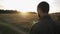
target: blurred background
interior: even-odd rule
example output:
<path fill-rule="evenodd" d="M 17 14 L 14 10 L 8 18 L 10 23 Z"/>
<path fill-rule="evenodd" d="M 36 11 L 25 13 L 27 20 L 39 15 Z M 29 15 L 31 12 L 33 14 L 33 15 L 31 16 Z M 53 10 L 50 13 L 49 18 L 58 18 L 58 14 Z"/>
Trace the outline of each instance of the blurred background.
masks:
<path fill-rule="evenodd" d="M 38 22 L 39 17 L 38 17 L 38 14 L 37 14 L 37 6 L 40 2 L 45 1 L 48 2 L 50 4 L 50 11 L 49 11 L 49 14 L 51 17 L 55 22 L 60 23 L 60 0 L 0 0 L 0 23 L 1 25 L 0 26 L 2 25 L 2 27 L 4 27 L 4 28 L 7 27 L 8 28 L 8 27 L 11 27 L 12 28 L 13 27 L 13 29 L 14 29 L 20 32 L 20 33 L 22 33 L 22 34 L 28 34 L 32 26 L 36 23 Z M 8 29 L 9 32 L 12 32 Z M 3 25 L 2 24 L 3 24 Z"/>

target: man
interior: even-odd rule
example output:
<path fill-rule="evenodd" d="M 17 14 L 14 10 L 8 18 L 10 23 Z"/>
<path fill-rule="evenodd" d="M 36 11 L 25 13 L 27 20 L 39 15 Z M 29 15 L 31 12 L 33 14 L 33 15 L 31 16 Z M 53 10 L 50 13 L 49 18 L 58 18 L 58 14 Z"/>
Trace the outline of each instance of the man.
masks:
<path fill-rule="evenodd" d="M 39 3 L 37 7 L 37 10 L 39 18 L 38 24 L 37 22 L 36 24 L 32 26 L 30 33 L 31 34 L 54 34 L 54 23 L 55 23 L 48 14 L 49 10 L 49 4 L 47 2 L 43 1 L 44 2 Z"/>

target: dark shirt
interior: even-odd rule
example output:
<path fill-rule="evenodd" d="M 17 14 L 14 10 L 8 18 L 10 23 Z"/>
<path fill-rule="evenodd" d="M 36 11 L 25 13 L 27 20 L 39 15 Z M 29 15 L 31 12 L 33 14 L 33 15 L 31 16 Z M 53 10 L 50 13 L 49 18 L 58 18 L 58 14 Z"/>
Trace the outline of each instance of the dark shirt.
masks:
<path fill-rule="evenodd" d="M 39 22 L 32 26 L 30 33 L 31 34 L 54 34 L 54 23 L 55 23 L 51 18 L 49 15 L 46 15 L 42 17 L 41 16 Z"/>

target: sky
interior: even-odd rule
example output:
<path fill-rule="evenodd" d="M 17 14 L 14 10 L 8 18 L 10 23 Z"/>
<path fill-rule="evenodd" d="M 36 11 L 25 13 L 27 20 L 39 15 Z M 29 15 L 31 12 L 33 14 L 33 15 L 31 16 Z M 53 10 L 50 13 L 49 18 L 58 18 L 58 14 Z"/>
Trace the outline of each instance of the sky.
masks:
<path fill-rule="evenodd" d="M 50 6 L 50 10 L 49 13 L 53 13 L 60 12 L 60 0 L 0 0 L 0 9 L 3 9 L 7 10 L 5 9 L 10 10 L 17 10 L 25 12 L 29 11 L 36 12 L 37 12 L 37 6 L 40 2 L 44 1 L 48 2 Z"/>

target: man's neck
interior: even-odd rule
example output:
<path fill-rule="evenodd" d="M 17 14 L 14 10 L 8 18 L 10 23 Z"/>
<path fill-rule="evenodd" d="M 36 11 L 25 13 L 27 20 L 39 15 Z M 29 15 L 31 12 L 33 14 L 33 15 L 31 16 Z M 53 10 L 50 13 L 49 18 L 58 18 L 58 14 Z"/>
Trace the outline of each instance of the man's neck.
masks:
<path fill-rule="evenodd" d="M 39 15 L 42 17 L 47 15 L 49 14 L 41 14 L 43 15 Z"/>

